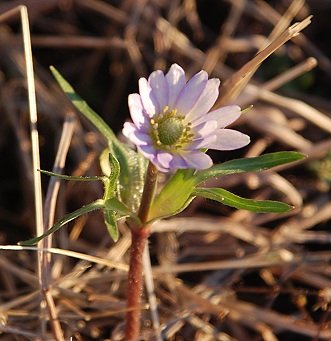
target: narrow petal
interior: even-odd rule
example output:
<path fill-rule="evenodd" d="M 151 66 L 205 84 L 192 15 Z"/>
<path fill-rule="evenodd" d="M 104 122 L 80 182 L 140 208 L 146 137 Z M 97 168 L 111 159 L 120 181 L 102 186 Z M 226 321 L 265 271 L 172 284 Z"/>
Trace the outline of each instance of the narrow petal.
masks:
<path fill-rule="evenodd" d="M 214 78 L 209 80 L 208 81 L 204 90 L 192 109 L 190 111 L 185 118 L 186 122 L 190 121 L 192 122 L 197 119 L 209 112 L 209 111 L 212 107 L 217 99 L 219 93 L 219 89 L 220 81 L 219 79 Z"/>
<path fill-rule="evenodd" d="M 212 166 L 213 163 L 211 158 L 206 154 L 200 151 L 186 151 L 180 153 L 181 161 L 179 158 L 175 158 L 173 167 L 176 165 L 177 167 L 175 168 L 183 168 L 202 169 L 206 169 Z"/>
<path fill-rule="evenodd" d="M 199 98 L 203 92 L 206 86 L 208 79 L 208 75 L 205 71 L 201 71 L 193 76 L 182 90 L 178 96 L 175 104 L 175 108 L 177 109 L 179 114 L 186 116 L 194 106 Z"/>
<path fill-rule="evenodd" d="M 177 64 L 172 64 L 172 65 L 169 70 L 165 77 L 166 79 L 169 91 L 168 105 L 170 110 L 175 109 L 174 105 L 177 99 L 178 95 L 186 84 L 185 73 L 183 69 Z"/>
<path fill-rule="evenodd" d="M 217 121 L 218 125 L 218 128 L 223 128 L 231 124 L 237 120 L 241 115 L 241 108 L 238 106 L 234 105 L 230 105 L 230 106 L 223 107 L 215 110 L 198 119 L 192 123 L 192 126 L 194 126 L 202 123 L 208 120 L 213 120 Z"/>
<path fill-rule="evenodd" d="M 147 115 L 150 117 L 154 117 L 155 114 L 159 112 L 159 107 L 157 99 L 155 95 L 152 90 L 151 86 L 145 78 L 140 78 L 139 81 L 139 91 L 141 98 L 142 103 Z"/>
<path fill-rule="evenodd" d="M 158 102 L 160 111 L 163 111 L 166 106 L 168 105 L 169 97 L 169 90 L 167 82 L 164 75 L 162 71 L 158 70 L 156 71 L 155 71 L 150 75 L 148 80 Z"/>
<path fill-rule="evenodd" d="M 147 130 L 149 123 L 147 118 L 143 107 L 142 104 L 140 95 L 135 93 L 128 96 L 128 104 L 132 120 L 139 130 L 140 129 Z"/>
<path fill-rule="evenodd" d="M 249 136 L 235 130 L 227 129 L 219 129 L 221 130 L 217 131 L 216 137 L 217 137 L 215 142 L 211 143 L 208 147 L 208 148 L 216 150 L 233 150 L 244 147 L 250 143 L 250 139 Z"/>

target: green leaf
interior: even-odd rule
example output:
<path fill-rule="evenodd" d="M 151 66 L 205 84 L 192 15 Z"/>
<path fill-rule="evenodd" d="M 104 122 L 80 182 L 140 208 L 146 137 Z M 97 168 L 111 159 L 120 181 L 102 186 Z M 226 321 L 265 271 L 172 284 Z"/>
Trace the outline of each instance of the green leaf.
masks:
<path fill-rule="evenodd" d="M 231 160 L 204 170 L 198 171 L 194 174 L 195 171 L 191 169 L 178 170 L 163 188 L 158 196 L 152 205 L 149 217 L 150 221 L 174 215 L 185 209 L 198 193 L 202 196 L 201 188 L 196 188 L 197 185 L 207 179 L 219 176 L 245 172 L 253 172 L 262 171 L 277 166 L 291 162 L 302 160 L 305 156 L 296 152 L 278 152 L 259 156 L 259 157 Z M 254 210 L 257 212 L 286 212 L 293 208 L 287 204 L 270 201 L 266 201 L 258 202 L 253 200 L 241 198 L 231 193 L 221 189 L 215 189 L 223 192 L 221 196 L 218 196 L 214 193 L 207 193 L 216 197 L 211 199 L 217 200 L 226 205 L 249 210 Z M 219 200 L 217 198 L 223 198 Z"/>
<path fill-rule="evenodd" d="M 101 171 L 106 177 L 110 177 L 110 175 L 112 172 L 109 156 L 111 153 L 109 149 L 110 148 L 105 148 L 100 155 L 99 159 Z"/>
<path fill-rule="evenodd" d="M 102 118 L 91 109 L 86 102 L 79 97 L 75 92 L 73 88 L 56 69 L 56 68 L 50 65 L 50 69 L 54 77 L 64 92 L 68 97 L 71 101 L 74 106 L 90 120 L 105 138 L 115 144 L 119 144 L 120 143 L 117 139 L 114 133 L 111 129 Z"/>
<path fill-rule="evenodd" d="M 105 201 L 105 209 L 116 211 L 120 218 L 129 216 L 137 222 L 137 225 L 141 225 L 140 219 L 124 204 L 115 197 L 112 198 Z"/>
<path fill-rule="evenodd" d="M 92 203 L 84 206 L 60 219 L 55 225 L 44 234 L 35 238 L 29 239 L 31 240 L 23 241 L 22 241 L 17 244 L 24 246 L 28 246 L 36 244 L 41 240 L 48 236 L 49 235 L 57 231 L 62 227 L 71 221 L 84 214 L 91 212 L 95 210 L 104 208 L 104 202 L 101 198 Z"/>
<path fill-rule="evenodd" d="M 107 228 L 109 234 L 113 241 L 116 242 L 118 241 L 119 236 L 117 224 L 116 214 L 114 211 L 106 209 L 105 208 L 103 212 L 104 214 L 104 221 Z"/>
<path fill-rule="evenodd" d="M 101 154 L 100 161 L 102 169 L 107 178 L 104 182 L 104 208 L 103 212 L 104 216 L 104 221 L 111 238 L 116 242 L 119 236 L 117 224 L 117 220 L 122 217 L 129 216 L 136 220 L 140 221 L 125 204 L 118 200 L 115 196 L 117 184 L 117 180 L 120 175 L 120 165 L 118 161 L 107 149 Z M 107 153 L 108 155 L 107 162 L 106 161 L 106 157 Z"/>
<path fill-rule="evenodd" d="M 52 172 L 43 170 L 38 170 L 42 173 L 46 175 L 53 176 L 63 180 L 72 181 L 79 181 L 83 182 L 94 181 L 104 181 L 104 177 L 96 176 L 90 177 L 92 176 L 84 177 L 78 177 L 65 175 Z"/>
<path fill-rule="evenodd" d="M 117 184 L 117 180 L 120 174 L 120 166 L 118 160 L 110 153 L 108 153 L 108 158 L 109 170 L 108 174 L 104 177 L 104 194 L 103 198 L 105 202 L 106 201 L 111 198 L 115 196 Z"/>
<path fill-rule="evenodd" d="M 267 154 L 253 158 L 236 159 L 217 165 L 205 170 L 198 171 L 194 174 L 195 170 L 190 169 L 178 170 L 175 174 L 164 187 L 152 205 L 149 217 L 150 221 L 174 215 L 184 210 L 201 189 L 195 188 L 198 184 L 209 178 L 244 172 L 252 172 L 265 170 L 276 166 L 303 159 L 306 157 L 298 152 L 279 152 Z M 239 208 L 248 209 L 250 207 L 255 208 L 257 212 L 274 212 L 271 210 L 276 210 L 276 212 L 285 212 L 291 209 L 291 206 L 281 203 L 276 203 L 268 201 L 261 204 L 255 201 L 238 197 L 232 194 L 233 197 L 224 195 L 222 196 L 223 200 L 221 202 L 227 205 Z M 237 207 L 237 202 L 243 206 Z"/>
<path fill-rule="evenodd" d="M 163 188 L 152 204 L 149 215 L 149 221 L 154 220 L 158 218 L 163 218 L 174 215 L 180 212 L 187 207 L 187 206 L 192 200 L 191 195 L 195 187 L 196 183 L 196 179 L 192 176 L 195 170 L 191 169 L 179 169 Z"/>
<path fill-rule="evenodd" d="M 118 189 L 122 201 L 134 212 L 138 210 L 142 193 L 148 162 L 143 156 L 119 141 L 113 131 L 99 115 L 89 107 L 87 103 L 77 95 L 72 87 L 52 65 L 50 69 L 54 77 L 73 104 L 86 118 L 90 120 L 105 138 L 107 139 L 110 152 L 116 157 L 120 164 L 121 172 L 118 179 L 119 183 Z"/>
<path fill-rule="evenodd" d="M 148 164 L 148 160 L 140 154 L 130 149 L 119 150 L 115 145 L 113 151 L 117 158 L 120 164 L 121 168 L 121 172 L 119 178 L 119 192 L 121 200 L 134 212 L 138 212 L 140 204 L 144 186 L 147 168 Z"/>
<path fill-rule="evenodd" d="M 233 160 L 217 165 L 205 170 L 198 171 L 195 176 L 197 183 L 199 183 L 209 178 L 237 173 L 248 172 L 253 172 L 265 170 L 277 166 L 297 161 L 302 159 L 306 157 L 305 155 L 295 152 L 289 151 L 279 152 L 266 154 L 258 157 L 237 159 Z"/>
<path fill-rule="evenodd" d="M 246 199 L 238 196 L 226 190 L 218 188 L 197 188 L 193 191 L 193 195 L 199 196 L 217 201 L 225 205 L 233 207 L 239 209 L 249 210 L 254 212 L 285 213 L 293 209 L 293 206 L 280 202 L 267 200 L 263 200 L 259 201 L 250 199 Z"/>

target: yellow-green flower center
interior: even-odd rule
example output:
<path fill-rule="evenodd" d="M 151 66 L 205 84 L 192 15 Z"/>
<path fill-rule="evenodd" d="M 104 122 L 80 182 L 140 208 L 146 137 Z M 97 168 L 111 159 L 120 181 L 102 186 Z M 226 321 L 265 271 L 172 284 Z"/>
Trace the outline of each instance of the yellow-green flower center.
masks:
<path fill-rule="evenodd" d="M 168 107 L 165 107 L 163 113 L 158 116 L 150 121 L 151 125 L 151 136 L 155 146 L 161 149 L 169 149 L 176 150 L 179 148 L 181 148 L 183 143 L 188 143 L 192 140 L 193 134 L 189 134 L 190 128 L 190 123 L 186 124 L 182 123 L 184 118 L 182 115 L 177 115 L 177 110 L 168 111 Z"/>
<path fill-rule="evenodd" d="M 158 128 L 157 128 L 159 140 L 163 145 L 167 145 L 170 146 L 176 143 L 181 136 L 183 132 L 184 128 L 184 126 L 181 121 L 181 120 L 176 117 L 170 117 L 163 120 L 158 124 Z"/>

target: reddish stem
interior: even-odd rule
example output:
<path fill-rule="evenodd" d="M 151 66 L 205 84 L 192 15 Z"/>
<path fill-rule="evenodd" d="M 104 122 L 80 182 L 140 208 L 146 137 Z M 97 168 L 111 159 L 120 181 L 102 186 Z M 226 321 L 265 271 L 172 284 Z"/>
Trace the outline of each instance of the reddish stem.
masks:
<path fill-rule="evenodd" d="M 138 339 L 140 333 L 141 321 L 141 299 L 143 283 L 143 254 L 144 250 L 149 234 L 150 233 L 144 233 L 142 229 L 140 234 L 139 231 L 132 231 L 132 239 L 130 259 L 130 266 L 128 276 L 127 304 L 128 310 L 126 318 L 126 340 L 133 340 Z"/>
<path fill-rule="evenodd" d="M 127 311 L 126 322 L 125 340 L 134 340 L 139 338 L 141 322 L 141 299 L 143 283 L 143 257 L 144 249 L 150 233 L 150 228 L 148 225 L 144 225 L 148 220 L 148 215 L 151 204 L 154 197 L 154 193 L 157 177 L 157 168 L 151 163 L 149 163 L 139 211 L 138 215 L 143 226 L 138 226 L 131 227 L 132 240 L 130 258 L 130 264 L 128 276 L 127 303 L 128 313 Z"/>

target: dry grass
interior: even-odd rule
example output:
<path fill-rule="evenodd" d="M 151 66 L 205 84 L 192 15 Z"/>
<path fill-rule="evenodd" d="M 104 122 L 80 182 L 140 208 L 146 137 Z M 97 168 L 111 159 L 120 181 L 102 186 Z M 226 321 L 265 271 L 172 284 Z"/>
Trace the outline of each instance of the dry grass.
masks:
<path fill-rule="evenodd" d="M 255 106 L 236 123 L 237 128 L 252 137 L 251 145 L 234 153 L 212 153 L 215 162 L 281 150 L 297 150 L 309 156 L 303 162 L 256 174 L 233 175 L 209 181 L 208 185 L 223 187 L 249 198 L 282 200 L 296 206 L 295 210 L 286 215 L 262 214 L 233 210 L 209 201 L 197 200 L 179 217 L 155 223 L 149 246 L 152 263 L 152 275 L 145 294 L 142 340 L 201 340 L 244 341 L 331 340 L 330 312 L 331 288 L 331 236 L 329 229 L 331 218 L 330 190 L 331 104 L 327 95 L 330 88 L 331 69 L 328 28 L 331 5 L 326 1 L 235 1 L 96 1 L 92 0 L 44 1 L 25 0 L 0 2 L 0 72 L 1 105 L 0 150 L 2 162 L 0 172 L 0 240 L 3 245 L 0 255 L 0 340 L 61 340 L 61 332 L 64 340 L 121 340 L 126 306 L 125 300 L 130 236 L 126 225 L 120 225 L 121 237 L 117 244 L 112 243 L 98 213 L 83 217 L 54 236 L 43 250 L 38 249 L 11 246 L 35 233 L 33 171 L 29 133 L 28 102 L 24 77 L 25 67 L 19 15 L 7 15 L 19 2 L 27 5 L 30 17 L 39 122 L 41 168 L 60 169 L 67 163 L 65 173 L 76 175 L 99 175 L 98 156 L 106 143 L 80 115 L 73 121 L 72 108 L 51 77 L 47 66 L 54 64 L 101 116 L 118 132 L 128 115 L 127 94 L 137 91 L 137 79 L 155 69 L 165 69 L 176 61 L 191 75 L 202 68 L 223 81 L 218 105 L 232 103 Z M 58 184 L 43 177 L 44 196 L 44 220 L 51 226 L 53 220 L 101 196 L 102 187 L 95 183 L 64 183 L 58 191 Z M 287 27 L 306 18 L 313 14 L 312 24 L 299 35 Z M 277 51 L 260 66 L 259 65 L 277 47 Z M 156 297 L 157 309 L 153 304 L 153 289 Z"/>

